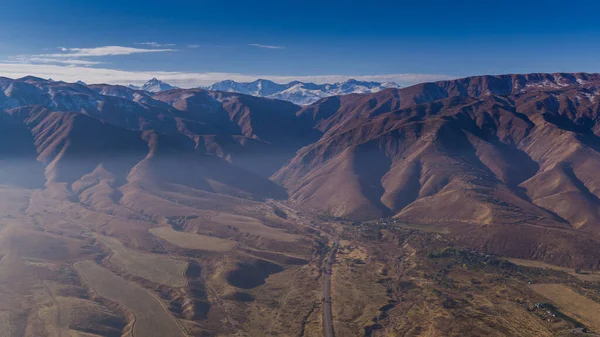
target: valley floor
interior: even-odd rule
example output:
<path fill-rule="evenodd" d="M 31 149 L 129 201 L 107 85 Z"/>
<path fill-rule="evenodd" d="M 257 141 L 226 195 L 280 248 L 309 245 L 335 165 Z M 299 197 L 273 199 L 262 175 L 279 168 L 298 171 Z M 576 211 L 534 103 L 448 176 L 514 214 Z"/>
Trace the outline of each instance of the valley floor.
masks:
<path fill-rule="evenodd" d="M 153 208 L 170 215 L 161 217 L 151 214 L 149 209 L 126 208 L 121 203 L 103 210 L 61 196 L 60 189 L 30 190 L 1 186 L 0 191 L 0 337 L 43 336 L 332 336 L 377 336 L 593 336 L 592 332 L 600 333 L 600 310 L 589 310 L 600 305 L 600 281 L 595 273 L 568 269 L 531 261 L 501 259 L 465 248 L 453 241 L 448 231 L 415 224 L 357 223 L 296 210 L 291 204 L 276 201 L 254 202 L 236 198 L 232 204 L 221 203 L 217 210 L 202 208 L 199 200 L 174 203 L 165 196 L 153 196 Z"/>

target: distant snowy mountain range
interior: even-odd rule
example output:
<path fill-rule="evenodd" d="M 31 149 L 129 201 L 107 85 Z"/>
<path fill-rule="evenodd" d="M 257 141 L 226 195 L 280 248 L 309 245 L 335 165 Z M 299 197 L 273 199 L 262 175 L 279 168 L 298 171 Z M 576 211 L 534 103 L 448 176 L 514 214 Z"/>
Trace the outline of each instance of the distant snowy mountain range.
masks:
<path fill-rule="evenodd" d="M 315 102 L 324 97 L 354 93 L 374 93 L 389 88 L 399 88 L 400 86 L 392 82 L 383 83 L 375 82 L 358 81 L 353 79 L 332 84 L 324 84 L 306 83 L 298 81 L 293 81 L 286 84 L 279 84 L 269 80 L 259 79 L 253 82 L 237 82 L 230 80 L 220 81 L 206 88 L 215 91 L 236 92 L 255 96 L 279 99 L 289 101 L 301 105 L 307 105 Z"/>
<path fill-rule="evenodd" d="M 253 82 L 238 82 L 231 80 L 225 80 L 203 88 L 204 89 L 215 91 L 233 92 L 262 97 L 271 98 L 289 101 L 299 105 L 307 105 L 315 102 L 322 98 L 337 95 L 341 95 L 355 93 L 374 93 L 389 88 L 401 88 L 396 83 L 390 82 L 383 83 L 375 82 L 359 81 L 352 79 L 342 82 L 330 84 L 324 84 L 306 83 L 298 81 L 293 81 L 286 84 L 279 84 L 269 80 L 259 79 Z M 141 87 L 130 85 L 128 87 L 135 90 L 142 90 L 153 93 L 176 89 L 177 87 L 172 86 L 167 83 L 154 78 L 146 83 Z"/>

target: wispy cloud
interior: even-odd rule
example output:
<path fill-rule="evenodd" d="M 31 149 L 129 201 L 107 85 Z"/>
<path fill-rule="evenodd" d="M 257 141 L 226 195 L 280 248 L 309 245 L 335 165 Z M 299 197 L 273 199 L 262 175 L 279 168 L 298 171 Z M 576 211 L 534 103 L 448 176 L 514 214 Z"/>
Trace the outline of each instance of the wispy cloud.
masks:
<path fill-rule="evenodd" d="M 168 52 L 177 51 L 174 49 L 152 49 L 138 48 L 119 46 L 102 46 L 104 47 L 84 48 L 69 48 L 61 47 L 60 50 L 64 53 L 58 53 L 37 55 L 33 55 L 33 57 L 69 58 L 97 57 L 112 56 L 146 53 Z"/>
<path fill-rule="evenodd" d="M 17 63 L 38 63 L 53 64 L 76 65 L 83 66 L 87 66 L 98 65 L 106 62 L 93 61 L 78 59 L 63 59 L 40 57 L 18 56 L 16 57 L 12 57 L 11 60 L 13 60 Z"/>
<path fill-rule="evenodd" d="M 155 49 L 138 48 L 119 46 L 104 46 L 92 48 L 74 48 L 60 47 L 56 48 L 61 52 L 55 53 L 50 53 L 34 55 L 18 55 L 9 57 L 9 61 L 13 63 L 40 64 L 51 64 L 72 66 L 93 66 L 105 63 L 105 62 L 96 60 L 101 57 L 138 54 L 145 53 L 167 52 L 176 51 L 175 49 Z"/>
<path fill-rule="evenodd" d="M 134 44 L 141 45 L 146 45 L 154 48 L 173 47 L 177 45 L 173 44 L 170 43 L 168 44 L 163 44 L 155 42 L 139 42 L 141 43 L 136 43 Z"/>
<path fill-rule="evenodd" d="M 243 82 L 249 82 L 261 78 L 268 79 L 280 83 L 285 83 L 295 80 L 318 83 L 333 83 L 352 79 L 383 82 L 392 81 L 404 86 L 425 82 L 452 79 L 452 76 L 435 74 L 389 74 L 356 76 L 350 75 L 325 75 L 303 76 L 286 76 L 257 74 L 223 73 L 173 72 L 161 71 L 126 71 L 111 69 L 87 67 L 74 65 L 64 66 L 53 64 L 32 64 L 0 63 L 0 74 L 7 77 L 18 78 L 29 75 L 71 82 L 82 80 L 87 83 L 132 84 L 142 84 L 152 78 L 158 78 L 178 87 L 187 88 L 209 85 L 215 82 L 227 79 Z"/>
<path fill-rule="evenodd" d="M 274 45 L 256 44 L 248 44 L 248 46 L 260 48 L 267 49 L 285 49 L 285 47 L 281 46 Z"/>
<path fill-rule="evenodd" d="M 190 44 L 186 46 L 189 48 L 195 48 L 193 49 L 198 48 L 201 46 L 197 44 Z"/>

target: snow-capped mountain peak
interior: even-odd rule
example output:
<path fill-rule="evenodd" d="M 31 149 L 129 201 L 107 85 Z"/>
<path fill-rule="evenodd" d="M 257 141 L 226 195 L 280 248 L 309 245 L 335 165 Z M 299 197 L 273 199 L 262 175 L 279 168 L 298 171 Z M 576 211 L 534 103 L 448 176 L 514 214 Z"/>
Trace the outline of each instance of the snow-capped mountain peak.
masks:
<path fill-rule="evenodd" d="M 154 93 L 170 90 L 175 89 L 177 89 L 177 87 L 171 85 L 163 81 L 157 79 L 157 78 L 153 78 L 141 86 L 137 86 L 131 84 L 127 86 L 129 89 L 136 90 L 141 90 Z"/>
<path fill-rule="evenodd" d="M 165 82 L 159 80 L 155 78 L 153 78 L 144 84 L 140 89 L 149 92 L 160 92 L 169 90 L 176 89 L 176 87 L 172 86 Z"/>
<path fill-rule="evenodd" d="M 399 88 L 398 84 L 391 82 L 383 83 L 359 81 L 354 79 L 350 79 L 346 81 L 330 84 L 324 84 L 306 83 L 298 81 L 293 81 L 286 84 L 279 84 L 269 80 L 259 79 L 253 82 L 237 82 L 230 80 L 218 82 L 208 87 L 207 89 L 217 91 L 236 92 L 255 96 L 273 98 L 287 100 L 300 105 L 307 105 L 313 103 L 322 98 L 335 95 L 340 95 L 354 93 L 371 93 L 390 88 Z"/>

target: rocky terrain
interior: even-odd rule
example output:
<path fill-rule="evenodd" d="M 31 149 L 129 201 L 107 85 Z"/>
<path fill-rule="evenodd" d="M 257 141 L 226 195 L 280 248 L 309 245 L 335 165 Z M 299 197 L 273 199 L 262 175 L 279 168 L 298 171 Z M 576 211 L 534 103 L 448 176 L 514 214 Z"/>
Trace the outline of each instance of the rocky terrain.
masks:
<path fill-rule="evenodd" d="M 337 335 L 376 336 L 403 334 L 441 336 L 490 335 L 552 336 L 587 329 L 600 332 L 597 317 L 579 309 L 597 303 L 597 271 L 600 267 L 600 181 L 597 174 L 600 163 L 600 74 L 563 73 L 472 77 L 367 93 L 326 97 L 304 107 L 287 101 L 231 92 L 173 88 L 155 93 L 121 86 L 58 82 L 29 77 L 18 79 L 0 78 L 0 336 L 146 336 L 159 330 L 163 336 L 231 336 L 238 335 L 323 336 L 323 325 L 332 326 Z M 330 282 L 332 322 L 323 323 L 323 280 Z M 560 307 L 534 306 L 551 300 Z M 559 297 L 567 290 L 578 295 Z"/>

